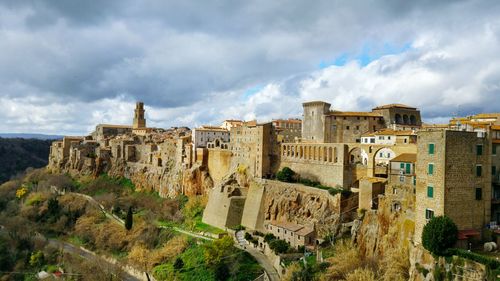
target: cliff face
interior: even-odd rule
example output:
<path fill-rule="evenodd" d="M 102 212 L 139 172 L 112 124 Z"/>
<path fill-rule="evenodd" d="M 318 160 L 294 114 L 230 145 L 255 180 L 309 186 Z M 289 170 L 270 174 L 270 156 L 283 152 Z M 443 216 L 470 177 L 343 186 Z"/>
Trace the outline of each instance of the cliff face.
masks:
<path fill-rule="evenodd" d="M 169 138 L 156 141 L 151 137 L 147 138 L 128 135 L 117 137 L 102 141 L 97 141 L 93 139 L 72 139 L 53 143 L 47 168 L 51 171 L 57 173 L 68 173 L 74 176 L 97 176 L 103 173 L 107 173 L 113 177 L 125 177 L 130 179 L 135 185 L 138 190 L 157 191 L 161 197 L 174 197 L 180 194 L 191 195 L 197 195 L 206 194 L 213 186 L 213 182 L 205 167 L 187 160 L 190 156 L 191 149 L 188 142 L 178 138 Z"/>
<path fill-rule="evenodd" d="M 349 221 L 349 217 L 356 211 L 357 200 L 351 200 L 347 197 L 343 197 L 340 193 L 333 196 L 325 190 L 296 184 L 285 183 L 274 181 L 267 181 L 264 183 L 265 193 L 262 206 L 263 210 L 264 220 L 289 221 L 304 225 L 315 225 L 318 233 L 320 237 L 337 231 L 341 219 L 345 221 Z"/>

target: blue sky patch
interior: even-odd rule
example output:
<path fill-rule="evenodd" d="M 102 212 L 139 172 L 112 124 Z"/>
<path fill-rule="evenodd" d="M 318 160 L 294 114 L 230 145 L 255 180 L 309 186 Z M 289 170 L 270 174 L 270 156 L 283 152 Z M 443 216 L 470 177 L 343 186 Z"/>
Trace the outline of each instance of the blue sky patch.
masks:
<path fill-rule="evenodd" d="M 367 65 L 373 61 L 387 55 L 391 55 L 400 54 L 412 49 L 412 42 L 408 42 L 402 45 L 396 45 L 388 43 L 385 43 L 381 46 L 377 46 L 376 44 L 366 43 L 364 44 L 359 53 L 342 53 L 330 61 L 326 60 L 322 60 L 319 64 L 319 68 L 322 69 L 333 65 L 338 66 L 344 66 L 348 62 L 354 60 L 358 61 L 362 67 Z"/>
<path fill-rule="evenodd" d="M 245 99 L 247 99 L 254 95 L 263 89 L 265 87 L 262 85 L 258 85 L 256 86 L 248 89 L 244 92 L 243 97 Z"/>

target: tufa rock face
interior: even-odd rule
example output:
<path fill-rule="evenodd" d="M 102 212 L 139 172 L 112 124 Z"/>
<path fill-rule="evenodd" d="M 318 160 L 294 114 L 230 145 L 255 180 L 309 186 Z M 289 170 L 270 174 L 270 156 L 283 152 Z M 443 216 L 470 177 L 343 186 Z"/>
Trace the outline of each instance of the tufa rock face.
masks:
<path fill-rule="evenodd" d="M 99 135 L 82 138 L 70 138 L 54 142 L 52 146 L 47 169 L 56 173 L 68 173 L 74 176 L 91 176 L 96 177 L 103 173 L 107 173 L 113 177 L 125 177 L 130 179 L 135 185 L 138 190 L 157 191 L 161 197 L 174 197 L 180 194 L 191 195 L 199 195 L 206 194 L 213 186 L 213 181 L 205 168 L 196 163 L 192 165 L 190 140 L 184 129 L 181 134 L 175 131 L 154 133 L 144 136 L 139 136 L 131 134 L 127 134 L 112 136 L 103 136 Z"/>
<path fill-rule="evenodd" d="M 263 201 L 264 221 L 288 221 L 297 223 L 303 225 L 315 225 L 319 236 L 323 236 L 329 233 L 334 233 L 341 221 L 349 221 L 352 215 L 352 211 L 356 209 L 355 205 L 357 201 L 344 197 L 340 194 L 332 195 L 327 191 L 316 188 L 304 186 L 299 184 L 284 183 L 275 181 L 266 181 L 264 185 L 265 189 L 265 193 Z M 342 217 L 339 215 L 343 213 Z"/>

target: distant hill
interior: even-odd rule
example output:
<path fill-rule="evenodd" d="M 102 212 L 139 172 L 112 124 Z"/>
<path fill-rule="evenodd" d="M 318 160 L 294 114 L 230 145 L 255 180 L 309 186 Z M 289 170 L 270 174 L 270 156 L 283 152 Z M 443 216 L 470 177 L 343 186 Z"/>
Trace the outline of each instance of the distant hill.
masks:
<path fill-rule="evenodd" d="M 47 140 L 16 138 L 0 138 L 0 184 L 8 180 L 13 176 L 29 167 L 38 168 L 45 166 L 48 162 L 48 157 L 52 140 Z"/>
<path fill-rule="evenodd" d="M 34 134 L 35 133 L 33 133 L 0 133 L 0 138 L 16 138 L 31 139 L 50 140 L 62 139 L 63 137 L 64 136 L 56 135 Z"/>

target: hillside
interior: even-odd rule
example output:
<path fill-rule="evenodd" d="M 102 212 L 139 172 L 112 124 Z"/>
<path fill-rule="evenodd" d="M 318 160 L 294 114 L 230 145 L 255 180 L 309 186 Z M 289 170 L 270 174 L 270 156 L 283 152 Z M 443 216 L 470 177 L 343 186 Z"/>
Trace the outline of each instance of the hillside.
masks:
<path fill-rule="evenodd" d="M 6 182 L 8 180 L 13 176 L 29 167 L 38 168 L 47 165 L 50 146 L 52 141 L 50 140 L 27 139 L 17 138 L 0 138 L 0 183 Z"/>

